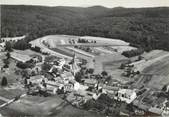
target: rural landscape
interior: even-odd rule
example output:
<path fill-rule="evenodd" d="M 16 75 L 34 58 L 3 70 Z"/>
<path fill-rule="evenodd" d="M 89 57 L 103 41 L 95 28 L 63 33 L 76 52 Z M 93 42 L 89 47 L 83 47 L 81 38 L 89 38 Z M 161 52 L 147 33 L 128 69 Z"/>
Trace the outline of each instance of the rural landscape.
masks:
<path fill-rule="evenodd" d="M 1 5 L 1 12 L 0 67 L 0 117 L 91 117 L 134 117 L 169 116 L 169 7 L 135 8 L 127 8 L 121 7 L 109 8 L 101 6 L 81 7 L 55 6 L 57 7 L 26 5 Z"/>

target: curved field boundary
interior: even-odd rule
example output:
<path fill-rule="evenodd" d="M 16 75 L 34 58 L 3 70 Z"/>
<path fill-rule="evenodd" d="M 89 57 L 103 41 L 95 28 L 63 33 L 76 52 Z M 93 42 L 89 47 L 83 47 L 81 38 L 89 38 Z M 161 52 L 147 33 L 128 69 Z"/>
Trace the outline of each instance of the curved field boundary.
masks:
<path fill-rule="evenodd" d="M 65 58 L 72 59 L 72 57 L 61 54 L 52 50 L 45 46 L 42 42 L 43 42 L 45 38 L 40 38 L 35 40 L 30 42 L 30 44 L 32 44 L 34 46 L 40 47 L 43 52 L 46 52 L 51 54 L 52 55 L 59 56 L 57 57 Z"/>

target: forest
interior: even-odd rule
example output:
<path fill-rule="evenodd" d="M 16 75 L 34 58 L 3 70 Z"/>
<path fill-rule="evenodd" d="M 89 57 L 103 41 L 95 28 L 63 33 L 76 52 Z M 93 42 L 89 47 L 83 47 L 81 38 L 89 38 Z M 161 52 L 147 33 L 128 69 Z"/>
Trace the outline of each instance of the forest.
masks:
<path fill-rule="evenodd" d="M 55 7 L 35 6 L 13 5 L 1 5 L 1 37 L 11 37 L 16 36 L 27 35 L 27 42 L 46 35 L 55 34 L 79 35 L 83 36 L 84 35 L 104 37 L 116 39 L 120 39 L 129 42 L 133 46 L 135 46 L 139 48 L 143 48 L 144 50 L 149 51 L 153 49 L 161 49 L 169 51 L 169 7 L 144 8 L 125 8 L 121 7 L 111 8 L 107 8 L 100 6 L 95 6 L 86 8 L 76 7 L 65 7 L 61 6 Z"/>

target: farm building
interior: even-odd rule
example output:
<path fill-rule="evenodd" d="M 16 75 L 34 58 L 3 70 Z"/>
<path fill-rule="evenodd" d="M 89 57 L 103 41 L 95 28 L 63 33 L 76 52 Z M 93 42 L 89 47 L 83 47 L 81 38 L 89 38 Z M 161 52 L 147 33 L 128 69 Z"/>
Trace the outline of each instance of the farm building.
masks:
<path fill-rule="evenodd" d="M 95 79 L 84 79 L 84 85 L 91 86 L 93 86 L 99 82 Z"/>
<path fill-rule="evenodd" d="M 61 74 L 61 77 L 65 80 L 74 80 L 74 77 L 72 73 L 70 72 L 63 72 L 65 73 Z"/>
<path fill-rule="evenodd" d="M 136 99 L 137 96 L 135 91 L 134 90 L 126 89 L 120 89 L 117 93 L 117 97 L 114 98 L 116 99 L 120 99 L 120 100 L 125 102 L 129 104 L 130 103 L 135 99 Z"/>

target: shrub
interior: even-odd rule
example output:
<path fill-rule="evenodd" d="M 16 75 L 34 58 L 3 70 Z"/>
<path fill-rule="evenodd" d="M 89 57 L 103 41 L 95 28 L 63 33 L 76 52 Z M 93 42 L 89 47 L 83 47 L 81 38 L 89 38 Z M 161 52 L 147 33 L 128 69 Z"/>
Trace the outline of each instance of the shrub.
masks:
<path fill-rule="evenodd" d="M 1 82 L 1 86 L 7 86 L 8 82 L 7 83 L 7 78 L 5 77 L 3 77 Z"/>
<path fill-rule="evenodd" d="M 31 63 L 27 63 L 19 62 L 15 65 L 18 67 L 22 69 L 31 68 L 35 65 Z"/>
<path fill-rule="evenodd" d="M 103 76 L 107 76 L 109 74 L 105 71 L 104 71 L 100 74 Z"/>
<path fill-rule="evenodd" d="M 35 51 L 40 53 L 41 51 L 40 47 L 34 46 L 36 47 L 31 47 L 31 50 Z"/>
<path fill-rule="evenodd" d="M 30 48 L 30 44 L 24 40 L 20 40 L 16 42 L 13 46 L 14 49 L 22 50 L 29 49 Z"/>

